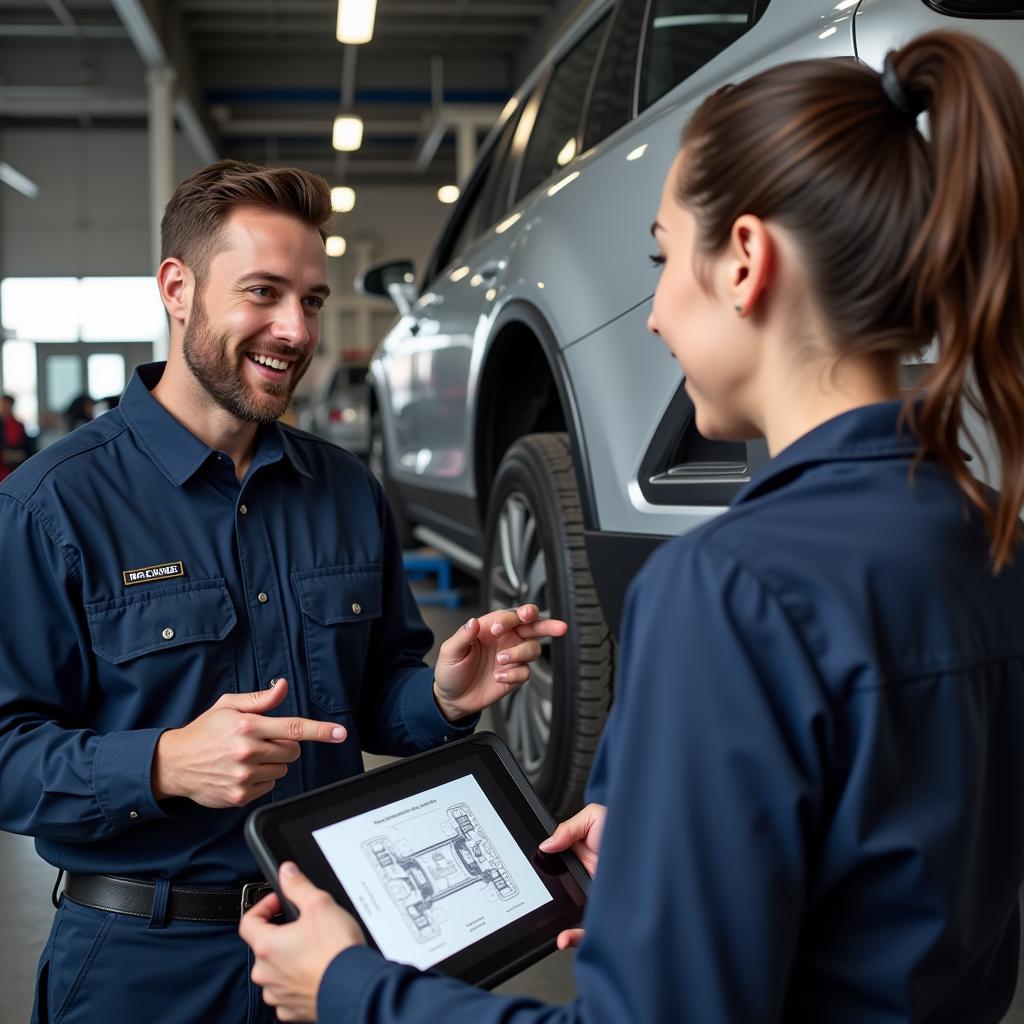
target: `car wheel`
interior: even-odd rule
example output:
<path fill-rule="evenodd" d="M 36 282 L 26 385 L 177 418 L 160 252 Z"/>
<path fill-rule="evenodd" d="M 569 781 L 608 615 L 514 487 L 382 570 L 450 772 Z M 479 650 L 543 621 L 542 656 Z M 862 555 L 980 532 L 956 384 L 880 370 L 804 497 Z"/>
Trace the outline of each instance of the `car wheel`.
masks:
<path fill-rule="evenodd" d="M 492 490 L 486 529 L 482 598 L 485 607 L 491 610 L 529 602 L 537 604 L 543 614 L 566 620 L 570 628 L 566 638 L 542 641 L 542 657 L 533 664 L 530 683 L 512 692 L 494 708 L 495 729 L 508 742 L 534 787 L 556 817 L 568 816 L 580 806 L 589 770 L 611 700 L 613 665 L 612 637 L 602 612 L 586 558 L 581 506 L 568 437 L 563 432 L 524 436 L 509 449 L 499 467 Z"/>
<path fill-rule="evenodd" d="M 374 410 L 371 414 L 369 448 L 367 460 L 370 469 L 382 486 L 398 532 L 400 544 L 403 549 L 411 548 L 415 544 L 401 498 L 387 472 L 387 455 L 383 431 L 379 414 Z"/>

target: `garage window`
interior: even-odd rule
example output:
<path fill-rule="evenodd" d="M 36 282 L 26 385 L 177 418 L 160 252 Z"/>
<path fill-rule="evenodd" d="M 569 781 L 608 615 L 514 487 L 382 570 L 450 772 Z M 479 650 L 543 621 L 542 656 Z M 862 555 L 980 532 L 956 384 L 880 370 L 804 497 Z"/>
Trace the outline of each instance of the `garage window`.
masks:
<path fill-rule="evenodd" d="M 747 31 L 753 21 L 752 0 L 654 0 L 647 26 L 639 86 L 638 109 L 642 111 L 719 54 Z"/>
<path fill-rule="evenodd" d="M 560 167 L 567 165 L 576 155 L 581 116 L 595 63 L 608 20 L 606 16 L 564 57 L 554 70 L 542 100 L 528 143 L 516 192 L 516 200 L 526 195 Z"/>

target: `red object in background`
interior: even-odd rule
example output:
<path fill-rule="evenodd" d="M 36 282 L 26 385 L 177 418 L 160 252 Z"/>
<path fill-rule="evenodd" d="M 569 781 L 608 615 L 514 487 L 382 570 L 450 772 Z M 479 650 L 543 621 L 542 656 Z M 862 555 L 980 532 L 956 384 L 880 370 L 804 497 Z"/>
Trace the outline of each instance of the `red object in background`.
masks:
<path fill-rule="evenodd" d="M 28 454 L 28 441 L 25 427 L 13 415 L 2 419 L 3 433 L 2 459 L 0 457 L 0 480 L 5 479 Z M 21 456 L 15 461 L 8 462 L 7 455 L 16 453 Z"/>

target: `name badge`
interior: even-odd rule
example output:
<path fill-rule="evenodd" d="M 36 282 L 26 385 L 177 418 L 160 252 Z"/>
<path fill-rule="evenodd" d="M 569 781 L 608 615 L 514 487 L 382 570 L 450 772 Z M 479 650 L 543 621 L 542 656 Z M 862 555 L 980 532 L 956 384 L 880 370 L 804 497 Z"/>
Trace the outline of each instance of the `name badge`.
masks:
<path fill-rule="evenodd" d="M 168 563 L 136 569 L 123 570 L 122 575 L 125 587 L 145 583 L 154 582 L 170 578 L 185 577 L 183 562 L 177 561 Z"/>

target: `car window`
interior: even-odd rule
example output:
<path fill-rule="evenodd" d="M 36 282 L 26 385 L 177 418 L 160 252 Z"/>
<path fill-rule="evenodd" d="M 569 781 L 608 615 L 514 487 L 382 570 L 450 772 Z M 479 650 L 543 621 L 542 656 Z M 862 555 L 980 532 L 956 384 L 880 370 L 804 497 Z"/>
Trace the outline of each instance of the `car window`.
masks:
<path fill-rule="evenodd" d="M 638 110 L 644 110 L 676 85 L 699 69 L 746 32 L 754 20 L 751 0 L 653 0 L 646 30 L 639 85 Z"/>
<path fill-rule="evenodd" d="M 522 169 L 516 191 L 516 200 L 529 193 L 559 167 L 568 164 L 576 154 L 577 140 L 581 116 L 595 62 L 608 21 L 606 16 L 580 40 L 555 68 L 544 94 L 526 149 Z"/>
<path fill-rule="evenodd" d="M 473 188 L 472 194 L 468 194 L 453 216 L 461 218 L 455 233 L 445 247 L 444 261 L 438 263 L 435 269 L 439 270 L 453 258 L 468 248 L 484 229 L 492 223 L 496 215 L 492 213 L 497 178 L 505 178 L 507 191 L 507 174 L 511 163 L 510 154 L 511 144 L 516 131 L 524 104 L 520 104 L 519 108 L 509 117 L 499 139 L 491 148 L 486 167 L 480 167 L 471 180 Z"/>
<path fill-rule="evenodd" d="M 649 0 L 621 0 L 615 11 L 597 62 L 586 118 L 581 152 L 585 152 L 628 122 L 632 116 L 638 53 Z"/>

